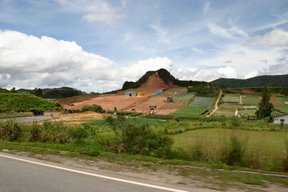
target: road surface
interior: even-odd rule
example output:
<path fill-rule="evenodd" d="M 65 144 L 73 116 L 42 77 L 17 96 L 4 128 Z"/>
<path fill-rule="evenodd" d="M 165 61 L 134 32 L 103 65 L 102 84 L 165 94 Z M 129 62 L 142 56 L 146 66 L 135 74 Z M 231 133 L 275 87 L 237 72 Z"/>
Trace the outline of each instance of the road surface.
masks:
<path fill-rule="evenodd" d="M 3 192 L 76 192 L 147 192 L 162 192 L 168 191 L 183 192 L 187 192 L 187 190 L 183 190 L 148 184 L 137 181 L 132 181 L 127 179 L 98 174 L 94 172 L 89 172 L 62 167 L 58 165 L 20 158 L 0 153 L 0 191 Z"/>

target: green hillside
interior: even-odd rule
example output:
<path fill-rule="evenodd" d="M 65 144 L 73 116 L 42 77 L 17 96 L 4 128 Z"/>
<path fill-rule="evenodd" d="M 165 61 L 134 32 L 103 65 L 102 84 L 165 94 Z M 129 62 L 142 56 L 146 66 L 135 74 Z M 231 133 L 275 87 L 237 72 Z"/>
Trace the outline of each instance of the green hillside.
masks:
<path fill-rule="evenodd" d="M 30 93 L 39 97 L 46 98 L 60 99 L 65 98 L 82 95 L 82 94 L 86 94 L 85 93 L 79 90 L 73 88 L 67 87 L 61 87 L 59 88 L 46 88 L 42 89 L 40 88 L 36 88 L 32 90 L 26 89 L 20 89 L 16 91 L 21 92 L 23 92 Z"/>
<path fill-rule="evenodd" d="M 59 105 L 55 103 L 30 94 L 22 93 L 0 93 L 0 112 L 7 112 L 14 111 L 18 112 L 23 111 L 33 111 L 31 112 L 38 111 L 56 110 L 60 109 Z"/>
<path fill-rule="evenodd" d="M 227 88 L 249 88 L 264 87 L 268 87 L 283 88 L 288 87 L 288 75 L 272 75 L 270 76 L 267 75 L 263 76 L 259 76 L 248 79 L 233 79 L 221 78 L 216 80 L 211 83 L 216 84 L 221 84 Z"/>

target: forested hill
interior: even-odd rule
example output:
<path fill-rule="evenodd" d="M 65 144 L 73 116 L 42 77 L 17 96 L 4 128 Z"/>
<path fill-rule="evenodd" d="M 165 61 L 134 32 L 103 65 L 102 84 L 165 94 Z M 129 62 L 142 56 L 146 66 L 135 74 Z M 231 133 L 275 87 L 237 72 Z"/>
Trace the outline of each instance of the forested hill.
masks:
<path fill-rule="evenodd" d="M 222 84 L 224 87 L 229 88 L 247 88 L 266 87 L 275 87 L 279 88 L 283 87 L 287 88 L 288 86 L 288 75 L 266 75 L 264 76 L 259 76 L 247 79 L 233 79 L 221 78 L 211 82 L 211 83 L 216 84 Z"/>

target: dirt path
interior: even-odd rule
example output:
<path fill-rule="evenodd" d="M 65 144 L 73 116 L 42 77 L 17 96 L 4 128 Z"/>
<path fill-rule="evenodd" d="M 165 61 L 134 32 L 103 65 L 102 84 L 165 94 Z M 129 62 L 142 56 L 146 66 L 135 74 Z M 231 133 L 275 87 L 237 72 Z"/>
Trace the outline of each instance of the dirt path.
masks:
<path fill-rule="evenodd" d="M 222 89 L 221 91 L 220 89 L 219 95 L 215 104 L 214 109 L 211 113 L 207 115 L 207 117 L 211 117 L 218 109 L 219 107 L 218 106 L 223 93 Z"/>
<path fill-rule="evenodd" d="M 242 105 L 243 103 L 243 98 L 240 94 L 239 99 L 239 104 Z"/>

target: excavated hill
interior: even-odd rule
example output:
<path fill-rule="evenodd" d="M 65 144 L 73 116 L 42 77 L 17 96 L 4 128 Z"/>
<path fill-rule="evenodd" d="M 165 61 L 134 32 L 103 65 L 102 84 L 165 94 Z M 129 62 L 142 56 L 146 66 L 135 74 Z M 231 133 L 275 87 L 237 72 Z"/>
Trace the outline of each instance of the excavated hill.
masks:
<path fill-rule="evenodd" d="M 166 69 L 160 69 L 156 71 L 150 71 L 146 72 L 146 74 L 142 76 L 139 80 L 135 82 L 127 81 L 123 84 L 122 90 L 133 89 L 134 89 L 138 88 L 142 90 L 146 89 L 157 89 L 173 87 L 176 80 Z"/>

